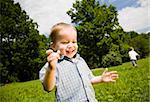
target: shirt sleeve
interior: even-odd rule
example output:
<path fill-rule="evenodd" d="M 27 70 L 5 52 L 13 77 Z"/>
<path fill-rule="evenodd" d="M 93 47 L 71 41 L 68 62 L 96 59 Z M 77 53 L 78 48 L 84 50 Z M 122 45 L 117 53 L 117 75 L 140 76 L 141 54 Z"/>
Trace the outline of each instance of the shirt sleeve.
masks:
<path fill-rule="evenodd" d="M 90 69 L 89 68 L 89 72 L 88 76 L 90 80 L 95 77 Z"/>
<path fill-rule="evenodd" d="M 138 56 L 138 53 L 134 51 L 136 56 Z"/>
<path fill-rule="evenodd" d="M 39 72 L 39 80 L 43 83 L 46 72 L 48 69 L 48 65 L 49 67 L 48 63 L 48 61 L 42 68 Z"/>
<path fill-rule="evenodd" d="M 90 80 L 95 77 L 87 64 L 83 58 L 82 59 L 82 60 L 86 69 L 85 70 L 88 75 L 89 80 Z"/>

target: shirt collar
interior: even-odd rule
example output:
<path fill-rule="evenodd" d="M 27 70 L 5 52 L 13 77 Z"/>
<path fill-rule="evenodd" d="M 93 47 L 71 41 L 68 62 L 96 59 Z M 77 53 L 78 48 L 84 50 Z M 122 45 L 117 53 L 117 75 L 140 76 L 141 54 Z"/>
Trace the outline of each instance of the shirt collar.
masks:
<path fill-rule="evenodd" d="M 80 55 L 77 53 L 74 58 L 70 58 L 66 56 L 63 55 L 59 57 L 61 58 L 57 61 L 60 62 L 64 60 L 67 60 L 72 62 L 76 61 L 80 59 Z"/>

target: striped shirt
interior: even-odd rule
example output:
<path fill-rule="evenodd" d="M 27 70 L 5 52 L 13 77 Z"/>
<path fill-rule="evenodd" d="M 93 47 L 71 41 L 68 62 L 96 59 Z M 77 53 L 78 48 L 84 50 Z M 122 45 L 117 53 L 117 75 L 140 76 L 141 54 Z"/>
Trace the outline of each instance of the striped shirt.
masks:
<path fill-rule="evenodd" d="M 90 80 L 91 80 L 94 76 L 89 68 L 83 58 L 82 59 L 78 53 L 75 58 L 71 59 L 65 56 L 60 56 L 62 57 L 58 60 L 55 77 L 56 79 L 56 102 L 97 102 L 97 101 L 95 97 L 95 93 L 92 85 Z M 43 82 L 45 75 L 46 71 L 48 68 L 48 63 L 46 63 L 40 71 L 40 72 L 39 76 L 41 81 Z"/>

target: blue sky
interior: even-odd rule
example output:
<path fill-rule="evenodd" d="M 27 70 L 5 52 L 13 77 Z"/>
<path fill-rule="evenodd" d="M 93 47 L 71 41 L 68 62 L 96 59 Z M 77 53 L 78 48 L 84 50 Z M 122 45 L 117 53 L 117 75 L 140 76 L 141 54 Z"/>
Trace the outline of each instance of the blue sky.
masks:
<path fill-rule="evenodd" d="M 138 0 L 99 0 L 101 3 L 112 4 L 118 9 L 116 10 L 120 10 L 126 7 L 139 7 L 140 5 L 138 2 L 137 4 Z"/>
<path fill-rule="evenodd" d="M 19 2 L 21 6 L 34 21 L 38 23 L 39 27 L 38 29 L 42 35 L 43 34 L 48 35 L 50 31 L 50 28 L 55 24 L 59 22 L 64 22 L 71 23 L 70 15 L 69 17 L 66 13 L 72 6 L 72 2 L 73 3 L 77 0 L 14 0 L 15 2 Z M 101 3 L 112 4 L 117 8 L 118 12 L 118 21 L 125 31 L 135 31 L 139 33 L 145 32 L 143 33 L 150 32 L 150 11 L 148 11 L 148 9 L 150 10 L 150 6 L 148 0 L 99 0 Z"/>
<path fill-rule="evenodd" d="M 98 1 L 102 4 L 106 3 L 105 4 L 109 5 L 111 4 L 115 6 L 118 11 L 119 16 L 118 17 L 120 25 L 124 28 L 125 31 L 132 31 L 132 30 L 137 32 L 140 33 L 144 32 L 145 33 L 150 32 L 150 11 L 147 10 L 150 9 L 150 6 L 148 0 L 100 0 Z"/>

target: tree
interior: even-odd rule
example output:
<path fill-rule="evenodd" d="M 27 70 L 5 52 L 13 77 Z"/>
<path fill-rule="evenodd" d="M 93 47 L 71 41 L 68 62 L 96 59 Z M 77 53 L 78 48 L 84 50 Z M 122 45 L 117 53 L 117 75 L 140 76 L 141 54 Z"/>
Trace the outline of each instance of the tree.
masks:
<path fill-rule="evenodd" d="M 22 10 L 18 2 L 15 4 L 13 0 L 1 0 L 0 2 L 1 10 L 0 21 L 1 19 L 0 32 L 0 38 L 1 42 L 0 47 L 0 60 L 1 58 L 0 66 L 1 78 L 1 83 L 16 81 L 25 81 L 38 78 L 39 64 L 39 62 L 43 59 L 39 59 L 40 53 L 39 54 L 40 37 L 39 33 L 37 29 L 38 27 L 37 23 L 33 22 L 33 20 L 29 18 L 29 17 L 24 10 Z"/>
<path fill-rule="evenodd" d="M 38 68 L 42 68 L 43 64 L 45 64 L 46 60 L 47 56 L 46 58 L 46 54 L 45 54 L 47 49 L 49 49 L 50 45 L 49 47 L 51 40 L 50 42 L 50 38 L 48 38 L 44 35 L 40 35 L 39 46 L 39 57 L 38 58 L 39 62 L 38 60 L 39 65 Z"/>
<path fill-rule="evenodd" d="M 116 50 L 113 50 L 113 53 L 114 53 L 115 51 L 116 55 L 120 55 L 121 54 L 120 49 L 122 49 L 123 42 L 122 39 L 124 39 L 124 32 L 122 28 L 120 26 L 118 22 L 117 16 L 117 12 L 115 7 L 111 5 L 108 6 L 104 4 L 105 5 L 100 5 L 98 1 L 92 0 L 80 0 L 82 1 L 77 1 L 73 4 L 73 8 L 70 9 L 67 13 L 67 14 L 71 16 L 72 22 L 73 23 L 75 24 L 78 31 L 79 49 L 80 54 L 84 57 L 90 67 L 95 68 L 93 67 L 97 67 L 106 66 L 101 63 L 103 58 L 112 52 L 114 45 L 118 48 L 116 52 Z M 122 62 L 122 60 L 120 60 L 119 63 L 114 63 L 114 65 L 121 64 Z M 117 56 L 120 57 L 119 59 L 122 59 L 121 56 Z M 115 59 L 117 58 L 114 58 L 114 62 L 116 62 Z M 107 62 L 105 61 L 103 60 L 103 62 Z"/>

